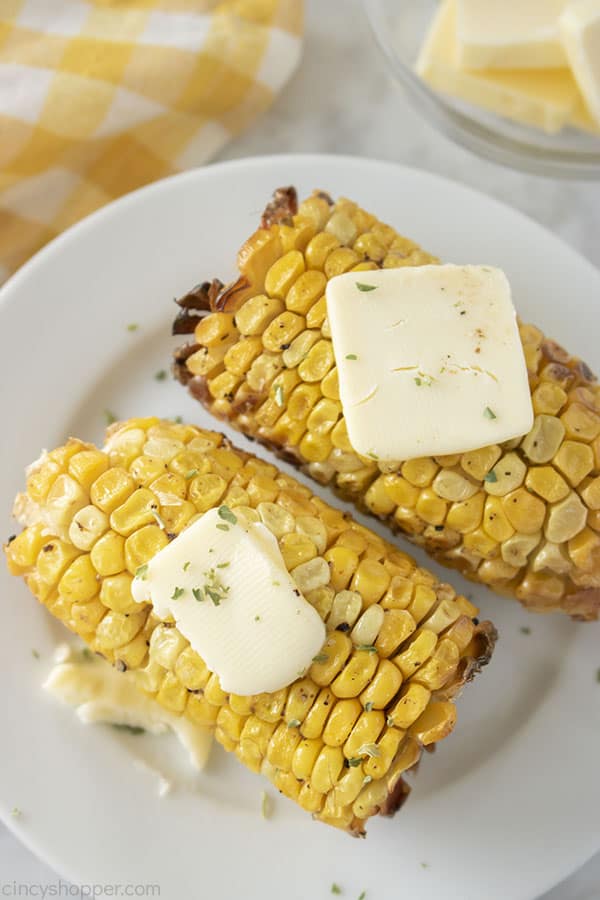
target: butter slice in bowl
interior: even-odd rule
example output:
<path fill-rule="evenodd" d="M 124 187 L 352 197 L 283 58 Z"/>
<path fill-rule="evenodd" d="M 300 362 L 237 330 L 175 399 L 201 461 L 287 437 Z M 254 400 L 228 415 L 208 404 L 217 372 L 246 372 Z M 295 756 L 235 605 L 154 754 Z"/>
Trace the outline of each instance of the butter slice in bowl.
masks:
<path fill-rule="evenodd" d="M 586 106 L 596 125 L 600 125 L 600 0 L 576 0 L 565 9 L 560 21 L 560 26 L 564 44 L 570 64 L 584 98 Z"/>
<path fill-rule="evenodd" d="M 172 619 L 211 671 L 217 673 L 223 691 L 245 696 L 278 690 L 297 680 L 312 663 L 326 639 L 325 627 L 318 613 L 304 598 L 287 570 L 276 537 L 261 523 L 248 523 L 225 505 L 206 512 L 138 570 L 132 584 L 132 595 L 137 602 L 151 602 L 157 616 L 164 620 Z"/>
<path fill-rule="evenodd" d="M 383 462 L 464 452 L 527 434 L 534 420 L 526 366 L 509 283 L 501 269 L 483 266 L 433 265 L 345 273 L 329 281 L 327 288 L 327 309 L 339 379 L 341 401 L 351 444 L 358 453 Z"/>

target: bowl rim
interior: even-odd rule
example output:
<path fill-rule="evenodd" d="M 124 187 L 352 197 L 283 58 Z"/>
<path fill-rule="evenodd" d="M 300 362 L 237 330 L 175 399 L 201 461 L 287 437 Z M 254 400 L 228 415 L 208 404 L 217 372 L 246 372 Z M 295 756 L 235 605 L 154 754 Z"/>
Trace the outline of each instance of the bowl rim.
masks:
<path fill-rule="evenodd" d="M 503 135 L 450 105 L 443 96 L 430 89 L 398 56 L 391 43 L 382 6 L 382 0 L 362 0 L 374 40 L 382 52 L 395 79 L 405 91 L 409 103 L 428 124 L 465 149 L 506 167 L 536 175 L 581 180 L 600 180 L 600 152 L 545 148 Z"/>

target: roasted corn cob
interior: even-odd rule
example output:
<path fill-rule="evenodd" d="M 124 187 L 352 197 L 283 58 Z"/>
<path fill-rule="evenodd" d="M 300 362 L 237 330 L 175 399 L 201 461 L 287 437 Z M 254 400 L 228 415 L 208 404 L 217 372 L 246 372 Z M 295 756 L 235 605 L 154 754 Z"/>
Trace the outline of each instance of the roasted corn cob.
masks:
<path fill-rule="evenodd" d="M 453 697 L 490 657 L 496 636 L 491 623 L 477 623 L 475 606 L 400 552 L 325 503 L 273 466 L 235 449 L 219 434 L 155 419 L 126 421 L 111 428 L 103 451 L 75 439 L 46 455 L 29 473 L 26 493 L 18 496 L 14 512 L 27 527 L 5 546 L 10 572 L 23 576 L 36 597 L 61 621 L 119 669 L 135 671 L 139 686 L 171 711 L 213 728 L 218 741 L 252 770 L 267 775 L 279 790 L 324 821 L 360 835 L 370 815 L 393 813 L 409 791 L 401 775 L 417 763 L 422 749 L 445 737 L 453 728 L 456 715 Z M 206 510 L 224 502 L 248 521 L 261 521 L 278 539 L 285 563 L 300 589 L 327 623 L 326 645 L 304 677 L 277 693 L 248 696 L 228 695 L 172 622 L 159 620 L 149 606 L 134 603 L 130 587 L 135 571 Z"/>
<path fill-rule="evenodd" d="M 531 325 L 520 324 L 535 416 L 533 430 L 522 439 L 461 454 L 381 465 L 352 451 L 342 412 L 324 294 L 327 280 L 344 272 L 432 263 L 438 261 L 349 200 L 332 201 L 325 193 L 316 193 L 298 206 L 294 189 L 280 189 L 263 216 L 262 227 L 250 237 L 238 253 L 239 279 L 227 288 L 217 281 L 201 285 L 182 298 L 173 333 L 194 333 L 194 341 L 175 352 L 174 374 L 209 411 L 307 470 L 319 482 L 332 485 L 340 495 L 384 520 L 395 531 L 402 531 L 441 562 L 461 571 L 465 576 L 518 599 L 525 607 L 537 611 L 563 610 L 579 620 L 597 620 L 600 609 L 600 390 L 590 369 Z"/>

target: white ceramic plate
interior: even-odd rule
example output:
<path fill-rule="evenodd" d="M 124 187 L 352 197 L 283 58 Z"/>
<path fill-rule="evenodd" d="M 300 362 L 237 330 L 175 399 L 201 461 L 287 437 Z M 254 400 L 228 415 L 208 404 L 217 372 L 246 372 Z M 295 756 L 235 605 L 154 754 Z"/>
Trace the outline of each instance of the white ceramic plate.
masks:
<path fill-rule="evenodd" d="M 410 801 L 394 820 L 372 820 L 366 842 L 314 823 L 290 802 L 277 797 L 273 819 L 262 821 L 259 811 L 263 782 L 219 750 L 196 790 L 180 790 L 160 801 L 150 774 L 133 767 L 129 748 L 109 729 L 86 729 L 40 694 L 39 681 L 60 629 L 0 564 L 2 690 L 0 694 L 0 805 L 8 822 L 34 851 L 75 882 L 160 883 L 164 900 L 193 896 L 224 900 L 239 896 L 264 900 L 327 898 L 333 881 L 353 900 L 364 890 L 369 900 L 405 897 L 414 900 L 531 900 L 574 870 L 600 847 L 598 764 L 600 752 L 599 626 L 574 624 L 561 617 L 528 617 L 517 605 L 477 590 L 484 614 L 494 617 L 502 635 L 492 665 L 461 697 L 457 731 L 423 762 Z M 0 412 L 3 425 L 0 504 L 6 535 L 12 530 L 8 514 L 13 496 L 22 485 L 22 466 L 72 433 L 87 439 L 101 439 L 105 408 L 119 415 L 178 414 L 209 427 L 209 417 L 175 384 L 153 380 L 156 370 L 170 367 L 172 298 L 207 276 L 230 277 L 236 249 L 253 227 L 273 187 L 294 182 L 302 195 L 317 187 L 352 197 L 448 261 L 496 264 L 508 271 L 520 312 L 598 366 L 597 321 L 600 274 L 560 241 L 524 217 L 486 197 L 433 175 L 386 164 L 340 157 L 287 156 L 221 164 L 167 180 L 113 204 L 59 238 L 22 269 L 0 293 Z M 9 817 L 14 805 L 24 812 L 19 820 Z M 135 333 L 125 327 L 133 321 L 141 324 Z"/>

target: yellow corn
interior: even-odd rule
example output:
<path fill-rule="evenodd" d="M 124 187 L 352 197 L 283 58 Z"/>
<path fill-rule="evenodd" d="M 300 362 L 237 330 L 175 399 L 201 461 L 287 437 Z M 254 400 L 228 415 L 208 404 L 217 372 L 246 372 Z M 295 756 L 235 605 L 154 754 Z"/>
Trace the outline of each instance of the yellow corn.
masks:
<path fill-rule="evenodd" d="M 442 458 L 419 458 L 380 467 L 352 451 L 339 401 L 336 366 L 326 318 L 325 290 L 328 279 L 351 269 L 428 264 L 437 260 L 348 200 L 329 201 L 324 195 L 314 195 L 288 211 L 294 226 L 273 224 L 256 232 L 245 244 L 239 259 L 244 289 L 234 311 L 239 332 L 259 336 L 275 358 L 283 344 L 283 363 L 300 381 L 271 417 L 273 372 L 264 370 L 262 380 L 237 386 L 226 403 L 213 401 L 212 383 L 222 374 L 195 374 L 190 358 L 176 365 L 178 377 L 207 408 L 248 435 L 303 465 L 320 483 L 329 483 L 346 499 L 357 503 L 425 547 L 436 559 L 462 571 L 465 575 L 518 598 L 523 605 L 532 610 L 560 609 L 583 621 L 598 618 L 600 611 L 600 558 L 595 572 L 588 569 L 597 556 L 571 551 L 569 543 L 588 528 L 600 530 L 600 391 L 589 369 L 532 326 L 519 324 L 529 374 L 535 420 L 530 433 L 519 440 Z M 559 573 L 542 566 L 547 542 L 559 545 L 560 558 L 569 562 Z M 335 591 L 347 588 L 342 557 L 327 559 L 335 570 Z M 304 229 L 311 236 L 306 244 L 289 247 L 288 229 L 295 234 Z M 243 340 L 232 328 L 224 342 L 230 355 Z M 557 577 L 563 583 L 560 592 L 555 585 L 531 574 Z M 222 315 L 217 297 L 214 310 L 203 321 Z M 43 476 L 35 489 L 43 494 L 48 487 Z M 278 347 L 277 331 L 286 337 Z"/>
<path fill-rule="evenodd" d="M 43 523 L 31 524 L 5 546 L 10 571 L 23 577 L 43 604 L 112 664 L 135 671 L 139 686 L 172 712 L 214 729 L 215 737 L 253 771 L 265 773 L 282 792 L 325 821 L 361 834 L 368 815 L 393 809 L 401 772 L 418 758 L 422 745 L 450 732 L 455 716 L 452 702 L 437 703 L 433 714 L 426 716 L 438 690 L 450 698 L 489 656 L 496 635 L 490 623 L 477 624 L 475 608 L 387 543 L 311 495 L 309 491 L 268 464 L 230 447 L 220 435 L 153 419 L 127 421 L 112 428 L 104 456 L 87 444 L 66 445 L 45 462 L 44 475 L 32 481 Z M 130 586 L 137 567 L 147 561 L 198 515 L 219 503 L 225 495 L 245 500 L 239 507 L 249 519 L 262 522 L 278 540 L 286 566 L 302 591 L 327 622 L 327 642 L 305 675 L 279 692 L 248 697 L 228 694 L 172 622 L 160 622 L 148 606 L 134 603 Z M 68 520 L 57 524 L 65 537 L 48 533 L 46 503 L 59 504 L 61 490 L 72 499 L 74 477 L 82 493 Z M 587 567 L 600 542 L 590 530 L 588 538 L 570 549 Z M 140 487 L 137 475 L 149 472 L 145 459 L 161 459 L 162 473 Z M 165 512 L 178 504 L 192 512 L 164 529 Z M 17 498 L 16 511 L 24 510 L 29 494 Z M 279 286 L 287 284 L 281 272 L 275 272 Z"/>

